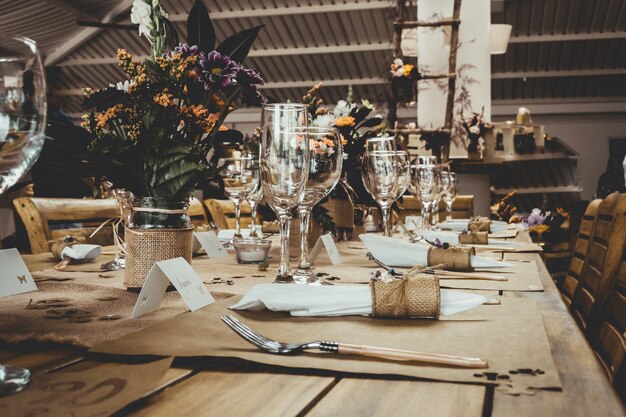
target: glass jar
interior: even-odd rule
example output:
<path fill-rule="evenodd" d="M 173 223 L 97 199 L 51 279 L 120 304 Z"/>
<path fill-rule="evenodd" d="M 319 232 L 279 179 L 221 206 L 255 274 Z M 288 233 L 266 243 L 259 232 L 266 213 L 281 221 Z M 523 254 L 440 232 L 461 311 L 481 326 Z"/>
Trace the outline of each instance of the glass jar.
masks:
<path fill-rule="evenodd" d="M 129 219 L 129 228 L 138 229 L 174 229 L 187 228 L 191 227 L 191 220 L 188 212 L 189 204 L 188 200 L 176 202 L 168 201 L 166 199 L 155 197 L 138 197 L 133 200 L 132 209 Z"/>

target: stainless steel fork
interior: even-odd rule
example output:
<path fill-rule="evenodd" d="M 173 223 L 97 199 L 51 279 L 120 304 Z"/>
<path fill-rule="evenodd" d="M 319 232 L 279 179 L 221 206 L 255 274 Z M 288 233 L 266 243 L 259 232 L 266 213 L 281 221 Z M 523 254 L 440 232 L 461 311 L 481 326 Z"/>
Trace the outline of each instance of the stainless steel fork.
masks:
<path fill-rule="evenodd" d="M 266 352 L 277 354 L 290 354 L 306 350 L 316 349 L 327 352 L 339 354 L 367 356 L 399 361 L 413 361 L 433 364 L 475 368 L 488 368 L 488 361 L 479 358 L 415 352 L 402 350 L 368 346 L 326 341 L 316 341 L 305 343 L 284 343 L 269 339 L 248 327 L 231 315 L 221 316 L 222 321 L 237 334 L 249 343 Z"/>

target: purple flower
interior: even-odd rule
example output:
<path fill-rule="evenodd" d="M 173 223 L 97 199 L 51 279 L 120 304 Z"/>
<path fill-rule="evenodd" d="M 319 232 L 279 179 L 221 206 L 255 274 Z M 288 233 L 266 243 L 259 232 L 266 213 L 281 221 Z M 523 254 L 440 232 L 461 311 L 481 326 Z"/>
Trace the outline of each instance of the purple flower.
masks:
<path fill-rule="evenodd" d="M 199 65 L 196 70 L 198 74 L 198 80 L 203 83 L 205 90 L 210 90 L 213 86 L 223 87 L 227 86 L 235 80 L 240 67 L 236 62 L 230 59 L 227 55 L 223 55 L 216 51 L 211 51 L 206 57 L 201 52 L 200 56 Z"/>
<path fill-rule="evenodd" d="M 239 84 L 243 86 L 263 85 L 264 81 L 261 76 L 258 72 L 252 69 L 246 68 L 241 65 L 237 74 L 236 79 Z"/>
<path fill-rule="evenodd" d="M 180 53 L 182 56 L 184 58 L 188 56 L 194 55 L 198 55 L 199 51 L 198 46 L 195 45 L 191 46 L 185 43 L 179 43 L 179 45 L 175 47 L 173 51 L 168 54 L 170 57 L 175 53 Z"/>

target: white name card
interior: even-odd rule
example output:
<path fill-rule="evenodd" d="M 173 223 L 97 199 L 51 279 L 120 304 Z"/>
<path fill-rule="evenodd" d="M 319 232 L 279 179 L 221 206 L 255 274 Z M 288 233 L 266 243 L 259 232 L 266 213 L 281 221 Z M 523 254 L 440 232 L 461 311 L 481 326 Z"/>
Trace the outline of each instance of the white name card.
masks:
<path fill-rule="evenodd" d="M 421 223 L 421 217 L 419 216 L 406 216 L 405 221 L 405 225 L 409 230 L 413 230 L 419 228 L 419 224 Z"/>
<path fill-rule="evenodd" d="M 223 258 L 228 256 L 228 253 L 214 231 L 208 231 L 204 232 L 198 232 L 194 233 L 194 246 L 197 244 L 201 246 L 205 251 L 209 258 Z"/>
<path fill-rule="evenodd" d="M 37 290 L 37 287 L 26 265 L 20 255 L 16 248 L 10 249 L 0 250 L 0 298 L 13 295 L 20 294 Z"/>
<path fill-rule="evenodd" d="M 195 311 L 212 303 L 215 301 L 206 287 L 195 271 L 183 257 L 156 262 L 152 267 L 141 290 L 132 314 L 131 318 L 136 318 L 158 309 L 165 295 L 167 288 L 170 283 L 174 286 L 181 296 L 186 305 L 190 311 Z"/>
<path fill-rule="evenodd" d="M 320 253 L 323 246 L 324 247 L 333 265 L 341 264 L 343 261 L 340 255 L 331 233 L 327 233 L 319 237 L 314 247 L 310 252 L 309 258 L 309 262 L 312 264 Z"/>

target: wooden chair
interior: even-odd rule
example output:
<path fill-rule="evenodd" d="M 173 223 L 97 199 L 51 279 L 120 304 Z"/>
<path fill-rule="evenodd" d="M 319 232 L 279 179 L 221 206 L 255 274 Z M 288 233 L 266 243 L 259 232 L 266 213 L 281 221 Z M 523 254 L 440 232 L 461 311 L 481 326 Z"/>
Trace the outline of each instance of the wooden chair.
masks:
<path fill-rule="evenodd" d="M 233 203 L 229 200 L 205 199 L 203 203 L 206 207 L 211 218 L 210 220 L 220 229 L 235 229 L 235 212 Z M 244 228 L 249 226 L 251 222 L 251 213 L 250 208 L 247 202 L 244 202 L 241 207 L 240 226 Z"/>
<path fill-rule="evenodd" d="M 469 218 L 473 216 L 473 206 L 474 196 L 468 195 L 460 195 L 455 198 L 452 207 L 452 218 L 458 219 Z M 402 201 L 397 204 L 399 209 L 397 213 L 398 219 L 404 222 L 407 215 L 420 215 L 421 211 L 421 204 L 414 196 L 406 195 L 402 197 Z M 445 202 L 441 201 L 438 207 L 438 217 L 439 221 L 444 221 L 446 218 L 446 209 Z"/>
<path fill-rule="evenodd" d="M 626 402 L 626 244 L 622 251 L 620 267 L 616 270 L 611 282 L 611 287 L 606 300 L 598 309 L 597 319 L 593 321 L 588 333 L 589 341 L 608 374 L 622 400 Z M 626 229 L 621 231 L 626 234 Z"/>
<path fill-rule="evenodd" d="M 570 308 L 571 313 L 582 329 L 586 330 L 594 312 L 597 308 L 596 303 L 601 303 L 606 296 L 606 289 L 611 278 L 619 266 L 621 259 L 622 250 L 626 236 L 626 218 L 624 214 L 626 210 L 626 194 L 619 194 L 615 193 L 604 199 L 599 205 L 598 214 L 588 248 L 586 259 Z"/>
<path fill-rule="evenodd" d="M 119 214 L 115 199 L 104 199 L 100 200 L 86 199 L 46 198 L 20 197 L 13 200 L 14 207 L 26 228 L 32 254 L 49 252 L 50 248 L 49 241 L 69 235 L 75 236 L 85 242 L 103 245 L 113 245 L 113 238 L 112 227 L 108 225 L 97 233 L 93 238 L 88 238 L 102 222 Z M 80 223 L 81 227 L 65 227 L 69 224 Z"/>
<path fill-rule="evenodd" d="M 204 206 L 201 201 L 193 197 L 190 202 L 189 209 L 189 215 L 191 219 L 191 223 L 195 226 L 205 226 L 209 224 L 207 214 Z"/>
<path fill-rule="evenodd" d="M 587 208 L 582 219 L 579 230 L 574 249 L 568 270 L 564 278 L 557 284 L 564 302 L 568 307 L 570 306 L 580 279 L 585 263 L 590 240 L 592 235 L 599 207 L 602 200 L 598 199 L 591 202 Z"/>

